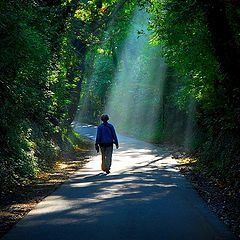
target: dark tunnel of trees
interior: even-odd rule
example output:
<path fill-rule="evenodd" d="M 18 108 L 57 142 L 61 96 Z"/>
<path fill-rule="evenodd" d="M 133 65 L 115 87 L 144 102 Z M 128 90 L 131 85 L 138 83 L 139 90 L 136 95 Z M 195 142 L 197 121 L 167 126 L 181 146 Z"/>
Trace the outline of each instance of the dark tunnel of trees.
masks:
<path fill-rule="evenodd" d="M 20 0 L 18 1 L 0 1 L 0 86 L 1 90 L 0 101 L 0 176 L 1 190 L 5 191 L 24 179 L 31 178 L 53 165 L 60 151 L 64 151 L 64 144 L 72 142 L 68 137 L 72 134 L 71 123 L 75 118 L 92 123 L 98 123 L 99 115 L 103 112 L 110 97 L 111 89 L 115 86 L 114 77 L 124 63 L 121 56 L 123 49 L 130 54 L 132 45 L 126 46 L 125 42 L 131 29 L 132 21 L 137 11 L 148 12 L 148 29 L 150 33 L 149 48 L 155 48 L 151 56 L 142 52 L 137 65 L 134 58 L 128 57 L 130 72 L 142 65 L 131 96 L 137 101 L 145 104 L 145 110 L 153 104 L 151 100 L 162 92 L 161 101 L 155 102 L 154 111 L 158 113 L 152 123 L 156 127 L 142 130 L 142 125 L 135 127 L 130 124 L 125 129 L 119 124 L 120 131 L 144 140 L 154 142 L 164 142 L 185 146 L 189 151 L 193 152 L 209 171 L 209 173 L 220 172 L 232 181 L 236 181 L 239 166 L 240 94 L 239 68 L 240 64 L 240 2 L 233 0 L 218 0 L 214 1 L 198 0 L 179 1 L 175 0 L 158 1 L 160 0 L 140 1 L 132 0 L 88 1 L 66 0 Z M 151 82 L 143 83 L 149 72 L 149 62 L 152 66 L 164 59 L 165 64 L 165 86 Z M 140 42 L 145 33 L 140 28 L 138 32 Z M 141 81 L 143 91 L 137 90 Z M 190 123 L 191 131 L 186 131 Z M 149 120 L 152 113 L 147 113 Z"/>

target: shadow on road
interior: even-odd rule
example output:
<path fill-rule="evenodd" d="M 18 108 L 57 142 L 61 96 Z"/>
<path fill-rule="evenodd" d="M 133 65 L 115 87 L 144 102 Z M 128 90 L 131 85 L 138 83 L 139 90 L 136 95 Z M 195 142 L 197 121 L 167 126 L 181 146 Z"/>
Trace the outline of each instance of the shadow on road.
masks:
<path fill-rule="evenodd" d="M 64 240 L 68 239 L 95 240 L 155 240 L 159 239 L 163 240 L 182 239 L 187 240 L 234 239 L 233 237 L 205 205 L 182 175 L 176 169 L 176 162 L 171 158 L 171 154 L 165 149 L 157 149 L 154 145 L 122 136 L 121 148 L 114 152 L 114 159 L 111 174 L 107 175 L 100 172 L 100 156 L 93 158 L 82 170 L 77 172 L 73 177 L 44 201 L 40 203 L 36 209 L 30 212 L 26 218 L 18 224 L 16 229 L 7 235 L 3 240 L 39 240 L 43 238 L 47 240 Z"/>

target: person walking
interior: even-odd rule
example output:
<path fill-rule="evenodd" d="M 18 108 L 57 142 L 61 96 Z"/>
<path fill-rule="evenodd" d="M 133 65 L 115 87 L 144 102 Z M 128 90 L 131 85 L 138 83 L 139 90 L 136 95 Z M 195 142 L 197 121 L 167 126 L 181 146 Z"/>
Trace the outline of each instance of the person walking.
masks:
<path fill-rule="evenodd" d="M 112 162 L 113 144 L 115 144 L 117 149 L 119 148 L 118 139 L 114 128 L 112 124 L 108 123 L 109 117 L 108 115 L 101 115 L 101 119 L 103 123 L 98 126 L 97 128 L 97 132 L 95 144 L 96 151 L 99 152 L 99 145 L 101 150 L 102 160 L 101 169 L 108 174 L 110 173 L 111 164 Z"/>

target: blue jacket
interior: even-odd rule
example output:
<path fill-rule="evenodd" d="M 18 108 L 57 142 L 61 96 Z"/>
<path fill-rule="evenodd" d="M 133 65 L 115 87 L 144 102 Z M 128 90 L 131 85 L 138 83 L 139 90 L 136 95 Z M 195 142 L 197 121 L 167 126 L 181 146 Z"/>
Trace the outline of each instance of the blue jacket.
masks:
<path fill-rule="evenodd" d="M 107 122 L 103 122 L 105 123 L 100 124 L 97 129 L 96 144 L 100 144 L 98 145 L 104 144 L 102 145 L 108 144 L 106 145 L 115 143 L 114 144 L 118 145 L 118 141 L 116 133 L 114 128 L 113 125 Z"/>

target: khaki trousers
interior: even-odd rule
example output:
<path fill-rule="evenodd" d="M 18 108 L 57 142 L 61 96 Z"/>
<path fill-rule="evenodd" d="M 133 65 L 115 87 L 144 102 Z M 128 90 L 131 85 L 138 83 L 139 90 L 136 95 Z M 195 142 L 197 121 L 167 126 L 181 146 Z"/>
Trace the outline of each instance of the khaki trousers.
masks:
<path fill-rule="evenodd" d="M 113 146 L 113 145 L 111 146 L 100 146 L 102 157 L 102 162 L 101 167 L 103 171 L 109 171 L 111 167 L 112 160 Z"/>

